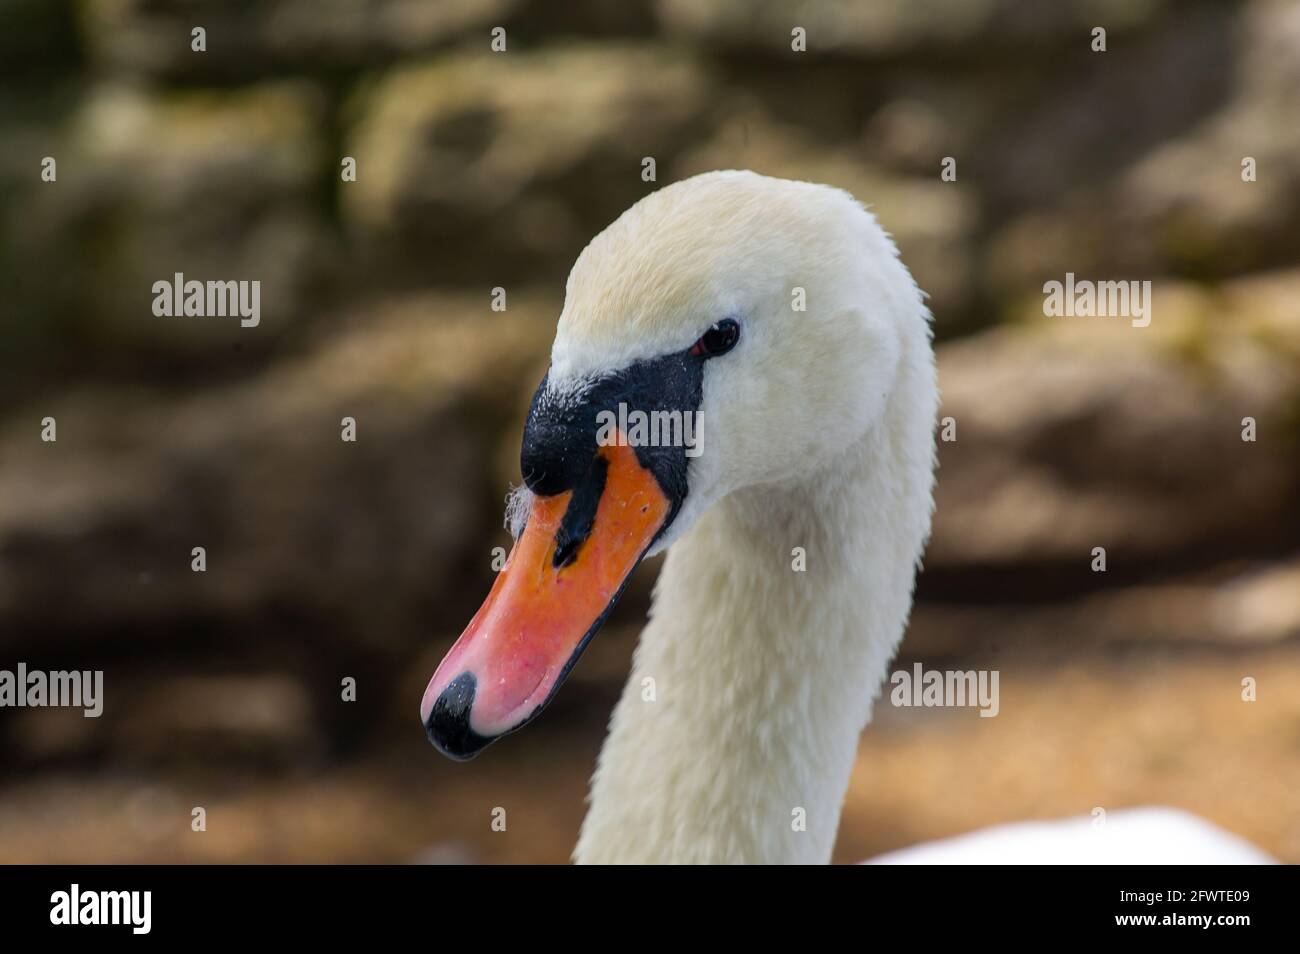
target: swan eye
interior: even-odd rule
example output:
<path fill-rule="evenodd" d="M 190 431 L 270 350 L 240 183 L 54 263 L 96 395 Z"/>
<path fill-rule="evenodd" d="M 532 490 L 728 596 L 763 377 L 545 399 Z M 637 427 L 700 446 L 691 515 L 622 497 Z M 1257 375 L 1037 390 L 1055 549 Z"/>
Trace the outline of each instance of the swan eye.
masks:
<path fill-rule="evenodd" d="M 739 323 L 733 319 L 728 318 L 720 321 L 713 325 L 690 349 L 690 355 L 707 358 L 716 357 L 726 353 L 732 349 L 738 341 L 740 333 Z"/>

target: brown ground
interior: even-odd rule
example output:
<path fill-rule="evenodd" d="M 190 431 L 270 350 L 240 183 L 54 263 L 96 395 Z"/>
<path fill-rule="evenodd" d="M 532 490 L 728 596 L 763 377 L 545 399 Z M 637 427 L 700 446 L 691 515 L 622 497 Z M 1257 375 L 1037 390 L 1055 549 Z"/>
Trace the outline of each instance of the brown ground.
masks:
<path fill-rule="evenodd" d="M 904 710 L 878 704 L 875 722 L 864 735 L 845 808 L 835 861 L 848 862 L 909 844 L 1003 821 L 1074 814 L 1138 804 L 1167 804 L 1191 810 L 1245 836 L 1283 861 L 1300 862 L 1300 646 L 1294 640 L 1258 650 L 1097 648 L 1064 660 L 1049 652 L 1001 668 L 1001 715 L 981 720 L 973 710 Z M 0 862 L 564 862 L 577 834 L 585 790 L 628 641 L 620 637 L 583 662 L 559 704 L 535 726 L 467 766 L 435 758 L 416 731 L 394 740 L 386 751 L 337 766 L 295 770 L 288 775 L 208 776 L 200 767 L 184 774 L 45 774 L 32 781 L 11 778 L 0 796 Z M 1258 702 L 1240 702 L 1240 679 L 1247 674 L 1258 679 Z M 508 831 L 492 832 L 489 813 L 496 805 L 508 809 Z M 208 809 L 207 832 L 188 829 L 192 805 Z"/>

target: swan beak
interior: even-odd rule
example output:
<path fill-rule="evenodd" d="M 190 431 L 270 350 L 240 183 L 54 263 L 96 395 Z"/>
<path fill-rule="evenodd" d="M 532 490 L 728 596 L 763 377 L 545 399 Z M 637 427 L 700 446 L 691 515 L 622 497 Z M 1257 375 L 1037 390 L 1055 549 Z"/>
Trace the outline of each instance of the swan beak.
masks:
<path fill-rule="evenodd" d="M 635 450 L 625 445 L 600 446 L 589 472 L 572 490 L 552 496 L 535 496 L 525 528 L 480 609 L 436 671 L 423 696 L 420 714 L 430 741 L 447 756 L 460 761 L 471 758 L 492 741 L 523 726 L 541 712 L 568 673 L 622 591 L 628 577 L 668 520 L 673 506 L 651 471 L 640 464 Z"/>

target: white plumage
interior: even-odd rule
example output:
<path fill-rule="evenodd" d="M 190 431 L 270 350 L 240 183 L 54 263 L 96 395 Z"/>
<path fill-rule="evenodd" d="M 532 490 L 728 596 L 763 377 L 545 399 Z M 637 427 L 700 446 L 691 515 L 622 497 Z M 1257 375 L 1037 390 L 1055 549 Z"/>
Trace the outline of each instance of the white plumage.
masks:
<path fill-rule="evenodd" d="M 860 203 L 839 189 L 731 171 L 706 174 L 667 187 L 641 200 L 591 242 L 572 269 L 552 355 L 550 386 L 556 393 L 639 360 L 685 349 L 711 321 L 738 316 L 744 331 L 735 351 L 706 367 L 700 411 L 704 453 L 691 463 L 686 504 L 656 548 L 670 547 L 655 590 L 654 602 L 592 783 L 589 809 L 574 856 L 578 862 L 828 862 L 858 740 L 905 628 L 916 570 L 930 529 L 938 394 L 928 311 L 894 244 Z M 1079 823 L 1015 826 L 885 856 L 879 861 L 998 860 L 1179 860 L 1205 844 L 1201 857 L 1249 857 L 1251 848 L 1180 812 L 1116 812 L 1103 830 Z"/>

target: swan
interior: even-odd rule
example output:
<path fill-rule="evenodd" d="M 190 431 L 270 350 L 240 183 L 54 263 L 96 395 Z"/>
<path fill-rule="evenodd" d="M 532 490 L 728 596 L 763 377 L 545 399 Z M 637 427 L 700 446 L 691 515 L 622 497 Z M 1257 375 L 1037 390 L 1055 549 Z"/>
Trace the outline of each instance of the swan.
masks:
<path fill-rule="evenodd" d="M 842 189 L 732 170 L 702 174 L 664 187 L 637 202 L 590 242 L 571 269 L 548 368 L 527 412 L 521 455 L 522 485 L 507 509 L 517 541 L 483 605 L 434 673 L 421 701 L 421 718 L 430 741 L 444 754 L 462 761 L 538 716 L 600 626 L 640 559 L 667 550 L 647 622 L 597 764 L 574 860 L 580 863 L 828 863 L 858 742 L 909 617 L 915 576 L 931 527 L 938 394 L 929 309 L 894 244 L 865 207 Z M 637 414 L 659 425 L 638 436 L 628 423 Z M 694 442 L 683 441 L 683 421 L 694 422 Z"/>

